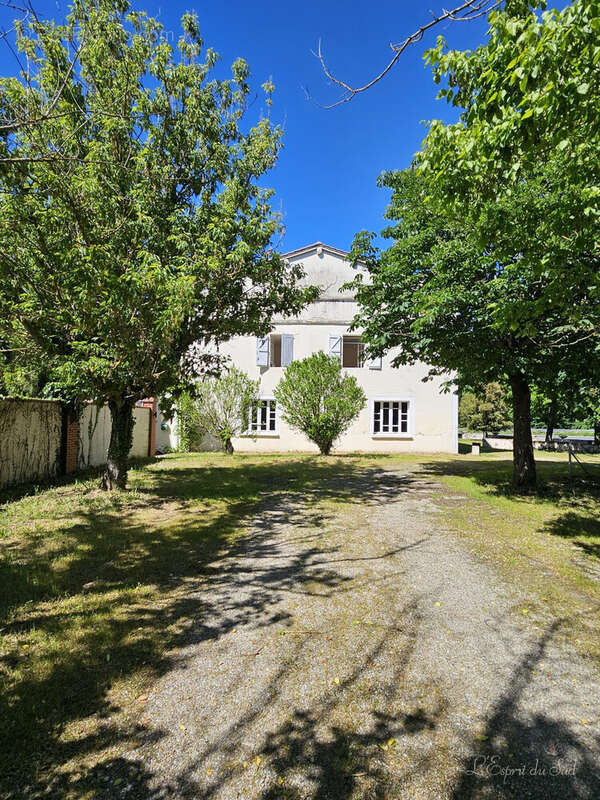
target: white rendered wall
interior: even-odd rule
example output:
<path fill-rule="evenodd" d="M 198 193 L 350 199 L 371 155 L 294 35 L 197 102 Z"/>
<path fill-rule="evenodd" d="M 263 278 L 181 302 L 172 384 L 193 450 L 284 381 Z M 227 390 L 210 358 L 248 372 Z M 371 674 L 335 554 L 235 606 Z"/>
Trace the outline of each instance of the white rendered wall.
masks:
<path fill-rule="evenodd" d="M 390 365 L 396 352 L 392 351 L 382 360 L 382 369 L 350 368 L 346 372 L 356 377 L 368 399 L 366 406 L 347 432 L 335 445 L 336 452 L 457 452 L 457 405 L 455 393 L 442 393 L 441 385 L 448 377 L 422 382 L 429 369 L 423 364 L 394 368 Z M 325 251 L 320 256 L 315 252 L 298 258 L 307 273 L 305 283 L 320 285 L 322 297 L 293 319 L 275 319 L 272 333 L 286 333 L 294 336 L 293 359 L 300 360 L 319 350 L 329 351 L 329 335 L 358 334 L 349 330 L 349 325 L 358 307 L 349 290 L 339 291 L 343 284 L 353 279 L 356 273 L 347 261 Z M 230 356 L 234 364 L 255 379 L 260 379 L 260 395 L 271 396 L 284 371 L 283 367 L 260 367 L 256 365 L 256 337 L 236 337 L 222 347 L 222 352 Z M 371 432 L 372 399 L 376 397 L 409 400 L 411 404 L 412 430 L 409 436 L 374 437 Z M 317 451 L 316 447 L 303 435 L 289 428 L 283 420 L 279 420 L 279 433 L 240 437 L 233 441 L 235 450 L 248 452 Z"/>

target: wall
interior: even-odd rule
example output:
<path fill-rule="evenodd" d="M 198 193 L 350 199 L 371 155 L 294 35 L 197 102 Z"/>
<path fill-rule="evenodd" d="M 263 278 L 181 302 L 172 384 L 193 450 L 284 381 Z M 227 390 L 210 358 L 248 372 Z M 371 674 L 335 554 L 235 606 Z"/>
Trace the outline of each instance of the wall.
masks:
<path fill-rule="evenodd" d="M 164 417 L 159 407 L 155 421 L 156 429 L 156 451 L 159 453 L 164 453 L 176 450 L 178 446 L 179 440 L 177 429 L 177 416 L 175 413 L 171 419 Z"/>
<path fill-rule="evenodd" d="M 111 423 L 110 413 L 107 405 L 100 408 L 95 404 L 89 403 L 85 407 L 79 421 L 79 455 L 78 464 L 80 468 L 102 465 L 106 463 L 107 452 L 110 439 Z M 149 425 L 155 423 L 151 408 L 141 407 L 134 407 L 134 418 L 133 441 L 130 457 L 149 457 Z"/>
<path fill-rule="evenodd" d="M 3 399 L 0 403 L 0 486 L 6 486 L 10 484 L 50 479 L 60 474 L 61 467 L 62 413 L 60 401 Z"/>

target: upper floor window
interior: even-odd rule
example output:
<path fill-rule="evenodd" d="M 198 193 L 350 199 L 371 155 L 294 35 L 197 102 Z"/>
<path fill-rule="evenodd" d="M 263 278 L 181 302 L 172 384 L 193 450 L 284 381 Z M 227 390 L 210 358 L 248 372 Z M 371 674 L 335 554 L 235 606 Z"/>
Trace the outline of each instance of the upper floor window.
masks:
<path fill-rule="evenodd" d="M 348 368 L 354 368 L 363 367 L 365 362 L 365 346 L 358 336 L 342 336 L 342 366 Z"/>
<path fill-rule="evenodd" d="M 270 367 L 280 367 L 287 366 L 293 359 L 293 343 L 294 337 L 290 334 L 271 334 L 265 337 L 258 337 L 256 341 L 256 364 L 259 366 Z"/>
<path fill-rule="evenodd" d="M 358 368 L 366 366 L 370 369 L 381 369 L 382 363 L 382 359 L 378 357 L 368 359 L 366 356 L 366 347 L 360 336 L 352 335 L 330 335 L 329 340 L 329 354 L 340 359 L 341 363 L 344 368 Z"/>

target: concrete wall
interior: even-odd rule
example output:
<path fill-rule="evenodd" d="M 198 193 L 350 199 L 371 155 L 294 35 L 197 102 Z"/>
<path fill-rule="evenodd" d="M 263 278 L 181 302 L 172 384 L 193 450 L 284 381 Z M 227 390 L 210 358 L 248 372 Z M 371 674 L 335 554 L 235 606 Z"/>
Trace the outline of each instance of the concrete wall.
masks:
<path fill-rule="evenodd" d="M 0 486 L 6 486 L 10 484 L 50 479 L 58 475 L 60 471 L 62 420 L 61 406 L 60 401 L 0 399 Z"/>
<path fill-rule="evenodd" d="M 177 415 L 175 414 L 172 419 L 165 418 L 158 407 L 155 421 L 156 427 L 156 449 L 158 453 L 165 453 L 177 450 L 179 439 L 177 429 Z"/>
<path fill-rule="evenodd" d="M 334 448 L 339 452 L 359 451 L 374 452 L 458 452 L 457 399 L 455 393 L 441 393 L 442 377 L 423 383 L 428 368 L 423 364 L 393 368 L 390 363 L 398 351 L 392 351 L 382 360 L 382 369 L 350 368 L 346 372 L 356 377 L 368 399 L 367 406 Z M 320 299 L 305 309 L 295 319 L 274 319 L 273 334 L 286 333 L 294 336 L 293 359 L 300 360 L 319 350 L 329 352 L 329 336 L 350 334 L 349 325 L 358 308 L 349 290 L 340 291 L 340 287 L 355 276 L 356 272 L 344 258 L 325 249 L 321 254 L 314 252 L 293 257 L 288 260 L 301 262 L 307 274 L 305 282 L 322 286 Z M 260 379 L 260 395 L 270 397 L 285 371 L 283 367 L 260 367 L 256 365 L 256 337 L 236 337 L 222 347 L 222 352 L 230 356 L 234 364 L 245 371 L 254 379 Z M 371 426 L 373 398 L 409 399 L 412 416 L 412 430 L 410 435 L 384 437 L 371 435 Z M 316 447 L 303 435 L 289 428 L 280 418 L 277 434 L 260 434 L 253 438 L 249 436 L 240 437 L 234 441 L 235 450 L 251 452 L 286 451 L 317 451 Z"/>
<path fill-rule="evenodd" d="M 79 422 L 79 468 L 105 465 L 110 438 L 111 420 L 108 406 L 99 407 L 91 403 L 86 405 Z M 131 457 L 148 457 L 149 425 L 154 422 L 150 408 L 134 407 L 134 418 L 133 443 L 130 453 Z"/>

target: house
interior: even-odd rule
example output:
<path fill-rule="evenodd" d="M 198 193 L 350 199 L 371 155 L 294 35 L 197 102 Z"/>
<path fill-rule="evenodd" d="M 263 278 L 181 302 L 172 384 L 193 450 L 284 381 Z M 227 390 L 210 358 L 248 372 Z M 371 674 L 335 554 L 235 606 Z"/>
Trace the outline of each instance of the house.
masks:
<path fill-rule="evenodd" d="M 294 318 L 273 318 L 273 332 L 262 338 L 247 336 L 232 338 L 222 349 L 237 367 L 260 381 L 260 403 L 251 411 L 248 434 L 233 441 L 235 451 L 258 452 L 293 451 L 317 451 L 316 447 L 301 433 L 290 428 L 282 419 L 273 394 L 287 364 L 321 350 L 339 358 L 343 367 L 358 380 L 367 397 L 367 405 L 334 447 L 336 452 L 458 452 L 458 407 L 456 394 L 441 392 L 442 377 L 422 382 L 429 369 L 423 364 L 392 368 L 393 350 L 383 358 L 368 359 L 359 332 L 348 330 L 358 307 L 352 292 L 341 287 L 355 277 L 355 270 L 349 262 L 347 252 L 318 242 L 285 254 L 290 263 L 301 263 L 306 274 L 305 283 L 322 287 L 319 298 Z"/>

